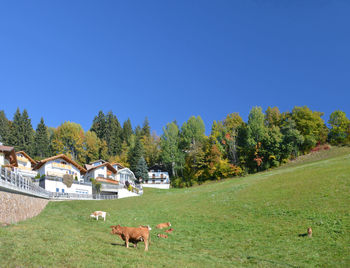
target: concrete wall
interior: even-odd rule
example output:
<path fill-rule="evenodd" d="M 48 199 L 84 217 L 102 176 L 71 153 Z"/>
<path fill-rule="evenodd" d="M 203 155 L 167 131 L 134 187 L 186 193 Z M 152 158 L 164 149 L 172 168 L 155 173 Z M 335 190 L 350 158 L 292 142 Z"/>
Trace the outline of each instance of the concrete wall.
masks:
<path fill-rule="evenodd" d="M 69 189 L 63 182 L 56 181 L 46 180 L 45 181 L 45 190 L 52 192 L 57 192 L 57 188 L 58 190 L 58 192 L 63 193 L 61 192 L 68 193 L 87 194 L 92 194 L 92 186 L 90 185 L 77 184 L 73 183 Z"/>
<path fill-rule="evenodd" d="M 38 215 L 45 207 L 49 201 L 46 199 L 39 198 L 8 192 L 0 191 L 0 224 L 9 224 L 28 219 Z"/>

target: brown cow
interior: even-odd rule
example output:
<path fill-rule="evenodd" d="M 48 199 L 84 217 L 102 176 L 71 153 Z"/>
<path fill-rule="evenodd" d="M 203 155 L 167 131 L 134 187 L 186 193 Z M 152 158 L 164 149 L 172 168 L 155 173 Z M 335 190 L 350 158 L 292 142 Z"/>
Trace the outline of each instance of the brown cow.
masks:
<path fill-rule="evenodd" d="M 169 222 L 165 223 L 161 223 L 156 226 L 156 228 L 161 229 L 166 228 L 171 226 L 171 223 Z"/>
<path fill-rule="evenodd" d="M 175 229 L 171 228 L 165 231 L 166 233 L 170 233 Z"/>
<path fill-rule="evenodd" d="M 139 228 L 147 228 L 148 230 L 152 230 L 152 229 L 149 225 L 145 226 L 146 225 L 140 225 Z"/>
<path fill-rule="evenodd" d="M 157 234 L 157 237 L 168 238 L 168 236 L 164 234 Z"/>
<path fill-rule="evenodd" d="M 124 240 L 125 242 L 126 247 L 129 248 L 129 242 L 133 243 L 135 248 L 136 246 L 137 248 L 137 243 L 141 241 L 144 241 L 145 245 L 145 251 L 148 251 L 149 239 L 149 229 L 143 227 L 139 228 L 135 227 L 122 227 L 119 225 L 115 226 L 110 226 L 112 229 L 111 233 L 113 234 L 117 234 L 120 238 Z"/>

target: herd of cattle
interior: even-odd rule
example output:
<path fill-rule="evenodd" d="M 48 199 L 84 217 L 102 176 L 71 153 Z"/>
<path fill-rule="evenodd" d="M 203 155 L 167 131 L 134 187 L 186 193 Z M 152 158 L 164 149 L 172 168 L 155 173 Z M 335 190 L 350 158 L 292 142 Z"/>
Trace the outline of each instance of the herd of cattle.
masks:
<path fill-rule="evenodd" d="M 150 236 L 149 232 L 152 228 L 149 226 L 145 226 L 141 225 L 138 227 L 123 227 L 119 225 L 110 226 L 112 229 L 111 233 L 118 235 L 121 239 L 125 241 L 125 246 L 129 249 L 129 242 L 134 244 L 135 249 L 138 242 L 144 241 L 145 247 L 145 251 L 148 251 Z M 97 219 L 101 216 L 106 221 L 106 212 L 102 211 L 95 211 L 89 216 Z M 162 229 L 167 228 L 171 226 L 170 221 L 165 223 L 161 223 L 156 226 L 157 229 Z M 157 234 L 157 237 L 164 238 L 168 238 L 167 234 Z M 175 229 L 171 228 L 165 231 L 166 233 L 170 233 Z"/>

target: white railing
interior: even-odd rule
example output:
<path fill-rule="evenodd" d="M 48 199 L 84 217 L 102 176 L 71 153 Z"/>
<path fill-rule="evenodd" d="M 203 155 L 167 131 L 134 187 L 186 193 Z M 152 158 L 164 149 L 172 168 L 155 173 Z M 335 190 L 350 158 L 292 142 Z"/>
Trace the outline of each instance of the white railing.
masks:
<path fill-rule="evenodd" d="M 50 192 L 50 199 L 69 200 L 73 200 L 71 199 L 78 200 L 103 200 L 116 199 L 119 197 L 116 195 L 110 195 L 90 194 L 84 194 L 66 193 L 54 192 Z"/>
<path fill-rule="evenodd" d="M 20 173 L 15 173 L 11 171 L 6 168 L 0 167 L 0 187 L 13 191 L 45 198 L 49 198 L 49 192 L 37 185 L 32 182 L 30 178 L 23 177 Z"/>
<path fill-rule="evenodd" d="M 119 197 L 116 195 L 85 194 L 65 193 L 55 193 L 47 191 L 41 187 L 33 183 L 30 178 L 23 177 L 20 173 L 16 173 L 4 167 L 0 167 L 0 189 L 18 193 L 30 195 L 34 196 L 48 199 L 71 200 L 99 200 L 116 199 Z"/>

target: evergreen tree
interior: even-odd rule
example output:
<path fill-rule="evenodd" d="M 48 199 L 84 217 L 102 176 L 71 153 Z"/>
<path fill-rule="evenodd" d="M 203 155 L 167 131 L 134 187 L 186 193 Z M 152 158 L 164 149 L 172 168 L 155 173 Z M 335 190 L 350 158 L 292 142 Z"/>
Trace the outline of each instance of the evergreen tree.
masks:
<path fill-rule="evenodd" d="M 4 144 L 5 145 L 11 145 L 9 144 L 10 136 L 10 123 L 6 116 L 4 111 L 2 109 L 0 112 L 0 142 Z"/>
<path fill-rule="evenodd" d="M 133 133 L 131 122 L 129 118 L 123 123 L 123 128 L 122 137 L 123 141 L 126 141 L 129 146 L 130 144 L 130 140 L 131 136 Z"/>
<path fill-rule="evenodd" d="M 134 131 L 136 137 L 137 136 L 139 138 L 141 138 L 142 134 L 142 130 L 140 126 L 138 125 L 137 125 Z"/>
<path fill-rule="evenodd" d="M 34 144 L 34 155 L 39 157 L 42 158 L 47 157 L 50 155 L 50 151 L 49 134 L 43 118 L 41 118 L 40 122 L 37 127 L 34 139 L 35 143 Z"/>
<path fill-rule="evenodd" d="M 121 139 L 122 134 L 122 130 L 119 122 L 116 116 L 111 112 L 109 112 L 106 116 L 106 129 L 105 134 L 108 150 L 108 154 L 111 155 L 117 155 L 121 153 L 122 140 Z"/>
<path fill-rule="evenodd" d="M 138 180 L 142 179 L 142 181 L 150 179 L 149 178 L 148 173 L 148 169 L 147 164 L 143 156 L 141 156 L 138 161 L 135 172 L 135 176 Z"/>
<path fill-rule="evenodd" d="M 128 157 L 128 161 L 130 165 L 130 168 L 134 173 L 136 170 L 139 159 L 143 156 L 143 147 L 141 143 L 139 138 L 136 137 L 135 145 L 129 150 Z"/>
<path fill-rule="evenodd" d="M 143 136 L 150 137 L 151 135 L 149 122 L 147 117 L 146 117 L 143 123 L 143 126 L 141 131 L 141 135 Z"/>
<path fill-rule="evenodd" d="M 21 128 L 22 130 L 21 121 L 21 113 L 18 107 L 13 117 L 12 124 L 10 129 L 10 133 L 9 144 L 12 146 L 14 146 L 16 151 L 18 151 L 22 150 L 20 141 L 21 139 Z"/>
<path fill-rule="evenodd" d="M 99 111 L 98 115 L 94 117 L 93 123 L 91 128 L 90 131 L 94 131 L 97 135 L 98 138 L 102 140 L 102 139 L 106 140 L 106 117 L 103 112 L 104 111 Z"/>
<path fill-rule="evenodd" d="M 34 131 L 31 124 L 31 121 L 26 110 L 25 109 L 21 115 L 21 113 L 18 107 L 14 115 L 13 122 L 11 127 L 11 131 L 10 144 L 14 146 L 16 151 L 20 151 L 23 150 L 27 152 L 28 154 L 32 154 L 33 153 Z"/>
<path fill-rule="evenodd" d="M 31 119 L 30 119 L 26 109 L 24 109 L 22 113 L 22 125 L 23 123 L 22 130 L 23 130 L 22 135 L 22 142 L 23 150 L 29 153 L 29 154 L 33 154 L 34 148 L 34 133 L 35 133 L 31 123 Z"/>

